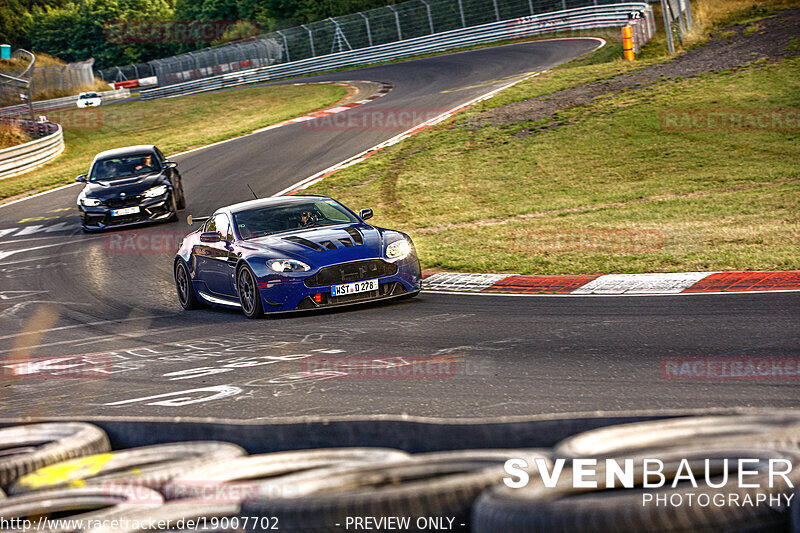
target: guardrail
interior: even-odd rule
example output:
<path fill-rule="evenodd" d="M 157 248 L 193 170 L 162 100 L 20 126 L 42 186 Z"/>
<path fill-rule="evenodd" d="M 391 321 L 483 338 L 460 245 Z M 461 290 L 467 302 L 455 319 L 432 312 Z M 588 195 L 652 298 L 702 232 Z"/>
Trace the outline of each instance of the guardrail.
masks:
<path fill-rule="evenodd" d="M 141 99 L 151 99 L 182 95 L 302 75 L 306 75 L 340 68 L 370 64 L 422 54 L 445 51 L 468 46 L 562 31 L 576 31 L 602 28 L 621 27 L 631 22 L 631 13 L 640 13 L 646 22 L 636 34 L 639 46 L 651 38 L 655 30 L 652 8 L 644 1 L 579 8 L 523 17 L 419 37 L 355 50 L 336 53 L 297 61 L 262 67 L 141 91 Z"/>
<path fill-rule="evenodd" d="M 33 124 L 28 120 L 18 122 L 23 129 L 33 130 L 45 134 L 41 138 L 16 146 L 0 150 L 0 180 L 24 173 L 46 163 L 59 155 L 64 149 L 63 131 L 59 124 L 44 122 Z"/>
<path fill-rule="evenodd" d="M 45 111 L 64 108 L 75 107 L 78 96 L 73 95 L 67 97 L 37 101 L 33 103 L 33 107 L 34 111 Z M 25 104 L 0 108 L 0 117 L 17 116 L 23 116 L 29 113 L 29 107 Z M 116 100 L 130 97 L 130 90 L 126 88 L 121 89 L 98 92 L 102 100 Z"/>

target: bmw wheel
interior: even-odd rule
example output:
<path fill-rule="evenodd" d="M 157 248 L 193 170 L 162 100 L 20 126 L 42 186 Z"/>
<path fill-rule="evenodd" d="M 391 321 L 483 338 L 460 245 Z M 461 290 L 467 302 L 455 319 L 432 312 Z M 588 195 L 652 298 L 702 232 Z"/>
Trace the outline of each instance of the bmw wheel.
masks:
<path fill-rule="evenodd" d="M 240 303 L 245 316 L 253 319 L 263 316 L 263 309 L 259 289 L 257 285 L 255 276 L 249 266 L 245 265 L 239 269 L 237 276 L 237 285 Z"/>
<path fill-rule="evenodd" d="M 193 310 L 202 307 L 197 297 L 193 287 L 187 266 L 183 260 L 178 260 L 175 265 L 175 277 L 176 285 L 179 301 L 183 308 L 187 310 Z"/>
<path fill-rule="evenodd" d="M 177 208 L 180 209 L 185 209 L 186 205 L 186 201 L 182 182 L 180 180 L 178 189 L 179 195 L 178 193 Z"/>

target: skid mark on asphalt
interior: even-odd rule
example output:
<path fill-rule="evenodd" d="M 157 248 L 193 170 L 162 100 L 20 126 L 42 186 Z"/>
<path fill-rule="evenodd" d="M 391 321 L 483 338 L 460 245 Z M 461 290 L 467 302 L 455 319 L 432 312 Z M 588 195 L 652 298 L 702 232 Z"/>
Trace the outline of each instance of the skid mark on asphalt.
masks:
<path fill-rule="evenodd" d="M 34 335 L 40 333 L 60 331 L 78 328 L 88 327 L 111 324 L 115 324 L 123 322 L 133 321 L 150 320 L 157 318 L 166 318 L 173 315 L 149 315 L 151 316 L 135 317 L 122 319 L 97 321 L 71 325 L 67 326 L 53 327 L 35 331 L 24 331 L 19 333 L 1 336 L 0 335 L 0 340 L 2 340 L 29 335 Z M 9 350 L 0 350 L 0 353 L 5 353 Z"/>
<path fill-rule="evenodd" d="M 481 346 L 464 346 L 444 348 L 431 355 L 385 354 L 386 348 L 379 344 L 359 347 L 349 353 L 340 346 L 360 333 L 391 328 L 436 328 L 448 322 L 475 316 L 471 313 L 438 313 L 411 319 L 383 321 L 374 325 L 355 318 L 345 318 L 344 323 L 320 326 L 320 331 L 295 333 L 263 333 L 196 338 L 182 341 L 144 344 L 138 347 L 67 356 L 38 358 L 37 364 L 24 367 L 25 375 L 20 377 L 35 381 L 36 377 L 51 379 L 68 372 L 99 372 L 108 378 L 92 385 L 94 392 L 86 398 L 91 406 L 116 408 L 133 405 L 173 407 L 220 401 L 258 401 L 295 394 L 325 393 L 319 387 L 322 383 L 349 378 L 401 378 L 422 360 L 452 367 L 457 363 L 463 368 L 466 350 L 480 350 Z M 49 345 L 69 345 L 71 349 L 92 344 L 114 342 L 124 338 L 140 339 L 181 330 L 185 328 L 144 329 L 141 325 L 148 325 L 156 317 L 148 315 L 143 317 L 131 316 L 125 319 L 135 323 L 135 331 L 53 342 Z M 65 380 L 64 390 L 77 390 L 72 386 L 78 383 L 83 397 L 82 380 Z M 182 390 L 169 390 L 172 381 L 189 384 Z M 214 376 L 234 378 L 222 383 L 206 383 L 207 379 L 215 380 Z M 142 379 L 149 383 L 144 389 L 134 384 Z M 117 324 L 121 321 L 99 321 L 98 324 Z M 494 347 L 498 343 L 486 341 L 486 347 Z M 120 375 L 129 376 L 122 381 L 117 380 Z M 498 342 L 510 342 L 518 339 L 505 339 Z"/>

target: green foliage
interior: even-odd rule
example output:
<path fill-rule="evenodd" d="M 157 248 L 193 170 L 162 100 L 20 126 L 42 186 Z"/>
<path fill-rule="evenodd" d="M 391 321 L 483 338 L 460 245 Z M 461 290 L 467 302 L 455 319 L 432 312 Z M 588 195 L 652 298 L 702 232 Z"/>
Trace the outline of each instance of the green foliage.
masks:
<path fill-rule="evenodd" d="M 393 1 L 387 0 L 87 0 L 4 0 L 9 5 L 0 9 L 0 42 L 10 42 L 14 48 L 27 47 L 70 61 L 78 61 L 94 57 L 98 69 L 141 62 L 207 47 L 208 42 L 151 42 L 121 43 L 110 37 L 115 23 L 126 21 L 247 21 L 236 25 L 223 37 L 225 41 L 247 37 L 255 33 L 265 32 L 383 6 Z"/>
<path fill-rule="evenodd" d="M 108 29 L 117 21 L 169 20 L 174 13 L 168 0 L 80 0 L 67 3 L 60 7 L 44 6 L 34 6 L 31 12 L 25 17 L 24 32 L 34 50 L 52 55 L 68 61 L 80 61 L 94 56 L 97 68 L 134 63 L 168 55 L 173 51 L 173 45 L 161 43 L 118 43 L 109 38 Z"/>

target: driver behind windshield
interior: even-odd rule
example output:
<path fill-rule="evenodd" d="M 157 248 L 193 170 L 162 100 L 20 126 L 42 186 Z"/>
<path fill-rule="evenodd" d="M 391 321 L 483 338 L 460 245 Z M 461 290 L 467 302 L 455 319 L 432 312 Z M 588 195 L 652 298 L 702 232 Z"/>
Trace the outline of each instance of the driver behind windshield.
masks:
<path fill-rule="evenodd" d="M 314 222 L 314 218 L 311 212 L 307 210 L 301 211 L 298 227 L 307 227 L 311 226 Z"/>
<path fill-rule="evenodd" d="M 147 172 L 151 172 L 156 170 L 152 164 L 152 155 L 148 155 L 140 159 L 139 163 L 134 167 L 134 172 L 139 173 Z"/>

